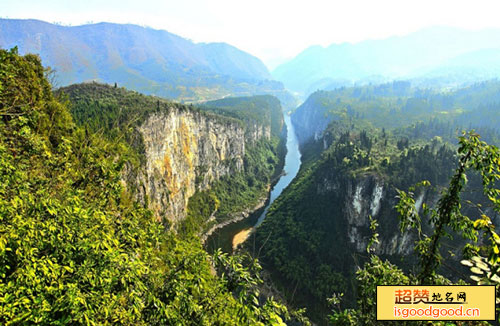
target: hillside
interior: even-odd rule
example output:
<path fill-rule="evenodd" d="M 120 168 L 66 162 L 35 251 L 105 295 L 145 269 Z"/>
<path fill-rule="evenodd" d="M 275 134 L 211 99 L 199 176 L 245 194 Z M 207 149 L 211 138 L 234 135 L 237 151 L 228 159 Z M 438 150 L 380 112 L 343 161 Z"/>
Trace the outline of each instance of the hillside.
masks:
<path fill-rule="evenodd" d="M 94 83 L 70 85 L 57 91 L 59 95 L 68 97 L 72 114 L 78 124 L 94 132 L 105 135 L 110 141 L 125 140 L 132 151 L 127 155 L 131 158 L 125 167 L 123 178 L 129 185 L 129 189 L 142 204 L 148 207 L 166 224 L 198 233 L 208 228 L 211 224 L 230 219 L 232 215 L 254 206 L 264 198 L 271 180 L 280 170 L 283 158 L 282 140 L 283 118 L 279 100 L 271 96 L 261 96 L 224 99 L 225 106 L 214 111 L 208 107 L 189 106 L 115 87 Z M 259 112 L 259 119 L 255 119 L 255 112 Z M 231 193 L 237 188 L 237 193 Z"/>
<path fill-rule="evenodd" d="M 228 98 L 206 102 L 201 107 L 202 109 L 214 112 L 223 115 L 237 118 L 247 122 L 247 123 L 256 122 L 261 125 L 265 125 L 270 127 L 271 134 L 276 137 L 280 137 L 283 126 L 283 114 L 280 103 L 277 98 L 267 95 L 265 96 L 242 97 L 236 98 Z"/>
<path fill-rule="evenodd" d="M 292 120 L 296 128 L 299 140 L 304 143 L 312 139 L 319 139 L 330 122 L 335 121 L 357 121 L 369 126 L 388 129 L 395 128 L 404 128 L 416 123 L 428 123 L 433 120 L 435 125 L 442 124 L 441 130 L 435 130 L 430 137 L 438 135 L 451 141 L 459 135 L 458 131 L 466 129 L 476 129 L 490 142 L 495 142 L 499 139 L 498 130 L 498 116 L 496 112 L 500 105 L 500 82 L 492 80 L 449 91 L 440 91 L 416 87 L 406 81 L 397 81 L 383 84 L 358 87 L 344 87 L 330 91 L 318 91 L 310 95 L 307 99 L 293 114 Z M 448 129 L 445 134 L 442 129 Z"/>
<path fill-rule="evenodd" d="M 261 283 L 258 263 L 241 256 L 216 255 L 211 257 L 203 250 L 195 234 L 167 232 L 153 216 L 153 212 L 141 206 L 121 180 L 124 166 L 129 162 L 130 144 L 110 132 L 94 132 L 90 126 L 75 124 L 66 105 L 54 98 L 39 58 L 33 55 L 20 56 L 14 51 L 0 50 L 0 176 L 0 289 L 0 323 L 4 325 L 28 324 L 81 325 L 280 325 L 290 316 L 286 308 L 273 300 L 259 296 L 257 286 Z M 178 112 L 171 106 L 168 111 Z"/>
<path fill-rule="evenodd" d="M 375 284 L 384 284 L 384 277 L 416 273 L 419 254 L 414 244 L 434 231 L 435 218 L 428 210 L 443 203 L 440 198 L 457 166 L 457 159 L 465 154 L 456 145 L 462 130 L 473 127 L 490 142 L 499 144 L 499 137 L 497 120 L 498 100 L 498 81 L 477 84 L 451 92 L 440 92 L 413 88 L 407 81 L 360 87 L 342 88 L 330 92 L 319 91 L 311 95 L 306 102 L 293 113 L 292 118 L 301 146 L 302 164 L 298 175 L 271 206 L 265 220 L 246 245 L 246 250 L 259 257 L 274 283 L 292 305 L 305 306 L 311 319 L 321 325 L 327 325 L 327 315 L 331 308 L 329 297 L 343 293 L 342 308 L 359 308 L 359 317 L 375 320 L 372 291 L 367 296 L 362 294 L 361 285 L 374 291 Z M 494 225 L 500 225 L 496 206 L 481 192 L 482 182 L 478 174 L 468 173 L 459 199 L 458 214 L 475 218 L 483 214 L 490 216 Z M 469 240 L 461 240 L 459 229 L 450 227 L 447 231 L 453 240 L 443 239 L 440 257 L 444 263 L 435 273 L 439 275 L 434 282 L 445 282 L 438 277 L 447 277 L 447 282 L 456 282 L 468 272 L 456 261 L 462 257 L 461 250 Z M 404 220 L 403 214 L 419 214 L 419 230 L 400 227 Z M 402 190 L 411 193 L 411 212 L 402 213 L 398 206 Z M 346 309 L 343 325 L 356 325 L 349 318 L 356 312 Z M 424 180 L 433 186 L 414 186 Z M 493 158 L 492 170 L 500 168 Z M 371 242 L 372 234 L 377 234 L 377 242 Z M 381 276 L 380 283 L 377 276 L 386 272 L 388 276 Z"/>
<path fill-rule="evenodd" d="M 21 54 L 31 53 L 39 54 L 45 64 L 56 70 L 56 83 L 61 86 L 88 81 L 97 81 L 111 84 L 115 83 L 140 92 L 190 102 L 218 98 L 229 95 L 250 95 L 268 93 L 286 97 L 282 83 L 273 81 L 265 65 L 258 59 L 230 45 L 223 43 L 196 43 L 165 31 L 131 25 L 105 23 L 77 26 L 61 26 L 35 20 L 0 19 L 0 48 L 7 49 L 17 46 Z"/>

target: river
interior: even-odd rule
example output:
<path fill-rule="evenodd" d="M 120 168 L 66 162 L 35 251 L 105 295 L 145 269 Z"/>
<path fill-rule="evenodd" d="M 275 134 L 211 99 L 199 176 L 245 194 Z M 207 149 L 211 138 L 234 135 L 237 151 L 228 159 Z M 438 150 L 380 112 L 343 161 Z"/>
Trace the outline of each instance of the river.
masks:
<path fill-rule="evenodd" d="M 298 141 L 289 115 L 284 113 L 284 119 L 287 129 L 287 140 L 286 144 L 287 152 L 285 159 L 284 169 L 284 173 L 272 189 L 270 194 L 268 202 L 263 211 L 262 209 L 243 220 L 238 222 L 232 223 L 222 228 L 215 231 L 207 238 L 206 244 L 209 252 L 213 252 L 215 249 L 220 248 L 225 252 L 232 252 L 234 248 L 244 242 L 251 234 L 264 220 L 270 206 L 273 202 L 291 182 L 298 173 L 301 163 L 301 155 L 299 149 Z"/>

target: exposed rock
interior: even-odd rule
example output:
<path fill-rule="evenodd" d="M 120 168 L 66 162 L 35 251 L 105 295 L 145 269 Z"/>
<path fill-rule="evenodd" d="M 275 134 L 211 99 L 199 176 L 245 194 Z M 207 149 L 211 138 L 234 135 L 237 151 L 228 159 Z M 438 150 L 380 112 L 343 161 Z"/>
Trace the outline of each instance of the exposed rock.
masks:
<path fill-rule="evenodd" d="M 294 113 L 291 118 L 300 144 L 302 144 L 312 139 L 316 140 L 320 140 L 323 132 L 333 119 L 332 115 L 328 115 L 323 111 L 321 106 L 316 103 L 314 97 L 310 97 L 307 101 L 302 104 Z M 326 139 L 324 139 L 324 146 L 327 147 Z"/>
<path fill-rule="evenodd" d="M 347 238 L 354 251 L 361 253 L 366 252 L 367 245 L 372 233 L 370 229 L 370 216 L 379 221 L 380 229 L 376 232 L 380 232 L 379 243 L 373 247 L 377 254 L 391 255 L 405 255 L 411 253 L 413 249 L 414 236 L 409 232 L 401 233 L 398 228 L 399 222 L 397 213 L 393 208 L 396 204 L 396 191 L 380 177 L 374 174 L 369 174 L 356 177 L 344 175 L 329 175 L 323 178 L 317 188 L 317 194 L 331 194 L 335 201 L 343 203 L 343 207 L 338 208 L 339 214 L 334 214 L 335 218 L 341 218 L 345 220 Z M 423 191 L 417 198 L 416 203 L 417 209 L 420 209 L 424 200 L 429 200 Z"/>
<path fill-rule="evenodd" d="M 243 160 L 247 144 L 251 144 L 262 138 L 270 139 L 270 127 L 254 124 L 246 128 L 239 122 L 192 110 L 173 108 L 167 112 L 156 113 L 151 115 L 140 125 L 138 129 L 143 139 L 145 160 L 145 164 L 136 175 L 135 183 L 138 189 L 137 197 L 156 213 L 158 217 L 175 224 L 185 217 L 188 200 L 198 190 L 205 190 L 215 181 L 226 175 L 237 173 L 243 169 Z"/>

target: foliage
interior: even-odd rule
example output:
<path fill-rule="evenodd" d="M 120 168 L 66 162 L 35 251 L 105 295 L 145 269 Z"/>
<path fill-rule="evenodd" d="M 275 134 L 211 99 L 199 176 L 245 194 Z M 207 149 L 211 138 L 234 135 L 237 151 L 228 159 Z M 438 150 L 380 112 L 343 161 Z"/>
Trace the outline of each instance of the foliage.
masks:
<path fill-rule="evenodd" d="M 236 123 L 244 126 L 248 133 L 257 128 L 270 127 L 272 132 L 270 140 L 260 139 L 254 143 L 248 142 L 246 146 L 243 171 L 234 175 L 224 177 L 211 185 L 210 189 L 198 192 L 189 200 L 187 218 L 183 220 L 179 228 L 180 234 L 197 234 L 207 228 L 207 221 L 213 214 L 218 222 L 230 218 L 230 214 L 253 207 L 267 191 L 267 187 L 280 168 L 284 154 L 280 151 L 283 145 L 280 136 L 283 125 L 282 111 L 279 101 L 271 96 L 258 96 L 226 99 L 212 102 L 204 106 L 183 105 L 153 96 L 147 96 L 128 90 L 95 83 L 85 83 L 62 88 L 57 92 L 62 98 L 66 96 L 70 101 L 70 107 L 77 124 L 91 131 L 104 136 L 113 142 L 124 143 L 124 150 L 120 153 L 137 167 L 139 161 L 143 158 L 142 137 L 137 129 L 151 113 L 167 113 L 174 109 L 185 110 L 200 114 L 216 117 L 217 121 Z"/>
<path fill-rule="evenodd" d="M 405 146 L 397 146 L 401 140 L 388 131 L 373 129 L 361 129 L 354 121 L 352 126 L 344 126 L 339 132 L 328 128 L 323 143 L 329 147 L 317 153 L 307 153 L 297 177 L 270 208 L 266 219 L 256 233 L 256 248 L 262 247 L 260 257 L 266 269 L 272 271 L 273 279 L 285 293 L 287 298 L 300 306 L 306 306 L 310 317 L 319 322 L 327 309 L 326 300 L 333 293 L 344 293 L 343 307 L 353 307 L 360 283 L 353 283 L 355 268 L 370 260 L 365 249 L 358 249 L 358 242 L 369 245 L 371 253 L 380 254 L 380 244 L 371 237 L 375 224 L 379 224 L 376 234 L 388 246 L 387 241 L 397 235 L 398 212 L 393 209 L 397 189 L 407 188 L 423 179 L 429 180 L 435 186 L 413 188 L 411 196 L 437 198 L 440 187 L 444 187 L 452 174 L 458 154 L 454 148 L 438 139 L 434 139 L 425 142 L 419 139 L 406 139 Z M 376 184 L 383 185 L 384 193 L 380 200 L 378 213 L 370 222 L 368 215 L 371 211 L 359 212 L 368 216 L 357 216 L 353 202 L 356 196 L 355 189 L 360 189 L 360 197 L 372 199 Z M 407 270 L 414 268 L 412 255 L 416 253 L 410 255 L 384 254 L 381 259 L 389 258 L 391 262 Z M 433 228 L 427 224 L 409 234 L 409 239 L 433 232 Z M 401 226 L 405 232 L 409 225 L 420 218 L 409 214 Z M 416 197 L 405 205 L 406 212 L 417 213 Z M 461 232 L 458 228 L 468 224 L 457 218 L 453 234 Z M 467 193 L 466 199 L 475 200 L 479 198 L 476 192 Z M 467 227 L 465 233 L 467 240 L 473 236 Z M 457 244 L 456 240 L 445 240 L 446 244 Z M 420 219 L 423 223 L 428 221 L 428 217 Z M 435 255 L 440 255 L 440 251 L 435 250 Z M 429 257 L 428 262 L 437 262 Z M 470 177 L 476 183 L 476 176 Z M 357 233 L 350 233 L 354 227 Z M 339 130 L 337 122 L 334 128 Z M 369 202 L 364 206 L 374 205 Z"/>
<path fill-rule="evenodd" d="M 142 139 L 136 127 L 140 126 L 152 113 L 168 113 L 175 109 L 182 111 L 190 111 L 202 114 L 212 115 L 192 105 L 184 105 L 157 97 L 144 95 L 124 88 L 118 88 L 103 84 L 95 83 L 84 83 L 69 86 L 58 89 L 57 94 L 60 98 L 69 100 L 69 107 L 77 125 L 84 126 L 91 131 L 105 136 L 114 141 L 124 141 L 131 145 L 138 154 L 142 154 Z M 217 116 L 220 121 L 237 122 L 237 120 L 221 116 Z"/>
<path fill-rule="evenodd" d="M 234 117 L 246 122 L 247 125 L 256 123 L 261 126 L 270 126 L 272 135 L 276 137 L 280 137 L 283 125 L 283 117 L 281 105 L 278 99 L 269 95 L 260 95 L 262 96 L 242 97 L 238 97 L 226 98 L 214 101 L 210 101 L 203 104 L 202 108 L 205 110 L 214 112 L 223 115 Z"/>
<path fill-rule="evenodd" d="M 500 135 L 497 128 L 499 124 L 497 112 L 500 105 L 499 91 L 500 87 L 500 82 L 494 80 L 448 91 L 415 88 L 402 82 L 396 82 L 379 85 L 374 85 L 351 87 L 344 87 L 331 91 L 318 91 L 310 95 L 304 104 L 295 111 L 294 116 L 301 117 L 315 113 L 316 118 L 330 122 L 341 120 L 361 122 L 376 128 L 397 129 L 398 137 L 409 136 L 416 138 L 429 139 L 435 136 L 440 136 L 451 142 L 455 142 L 461 131 L 465 129 L 474 129 L 483 135 L 487 141 L 497 144 L 500 139 Z M 307 136 L 312 137 L 312 133 Z"/>
<path fill-rule="evenodd" d="M 220 248 L 212 255 L 216 266 L 220 272 L 220 276 L 226 286 L 238 299 L 242 304 L 242 308 L 246 309 L 250 309 L 263 312 L 255 314 L 263 316 L 263 320 L 243 320 L 243 322 L 253 325 L 286 325 L 280 316 L 281 314 L 287 320 L 293 318 L 299 320 L 303 326 L 310 325 L 309 321 L 303 317 L 301 312 L 296 312 L 289 314 L 285 306 L 278 304 L 271 298 L 264 298 L 260 296 L 259 285 L 264 282 L 260 277 L 256 277 L 261 269 L 261 267 L 257 260 L 247 254 L 232 256 L 222 252 Z M 267 320 L 267 323 L 261 323 Z"/>
<path fill-rule="evenodd" d="M 232 295 L 225 279 L 215 276 L 209 257 L 196 237 L 182 239 L 172 233 L 167 233 L 153 217 L 151 212 L 139 206 L 120 182 L 120 171 L 128 157 L 120 155 L 129 150 L 127 142 L 111 142 L 90 128 L 79 127 L 74 124 L 66 106 L 54 98 L 39 58 L 31 55 L 20 57 L 14 49 L 10 51 L 0 50 L 0 325 L 220 325 L 277 324 L 288 313 L 283 306 L 270 299 L 263 305 L 249 304 Z M 254 284 L 256 275 L 241 269 L 250 284 Z"/>
<path fill-rule="evenodd" d="M 355 301 L 354 293 L 363 289 L 359 282 L 355 282 L 354 268 L 371 261 L 363 247 L 367 244 L 383 260 L 388 259 L 405 273 L 413 273 L 416 281 L 435 282 L 445 275 L 455 282 L 463 268 L 450 266 L 463 246 L 467 259 L 480 253 L 482 248 L 473 242 L 480 236 L 467 216 L 475 213 L 475 205 L 487 204 L 489 193 L 479 191 L 484 179 L 477 171 L 469 171 L 467 182 L 464 176 L 471 158 L 464 157 L 465 143 L 455 144 L 462 129 L 474 127 L 492 144 L 498 144 L 499 140 L 497 117 L 500 83 L 495 80 L 452 90 L 418 89 L 404 82 L 341 88 L 331 91 L 319 91 L 311 95 L 304 104 L 294 112 L 292 118 L 301 141 L 302 166 L 297 177 L 272 206 L 265 221 L 256 233 L 256 244 L 265 267 L 272 271 L 273 279 L 285 293 L 288 300 L 307 307 L 311 317 L 320 323 L 327 300 L 334 293 L 344 293 L 343 308 L 353 306 Z M 396 251 L 403 247 L 397 226 L 398 213 L 402 215 L 401 229 L 409 242 L 418 241 L 417 249 L 413 252 L 408 244 L 403 246 L 410 251 L 399 255 L 391 254 L 390 243 L 397 245 Z M 378 233 L 383 244 L 378 244 L 369 236 L 372 232 L 368 218 L 372 207 L 380 207 L 376 218 L 379 225 Z M 376 185 L 383 186 L 384 192 L 378 206 L 373 206 Z M 399 212 L 393 210 L 396 194 L 400 197 Z M 461 161 L 462 169 L 454 175 L 457 159 Z M 411 186 L 422 180 L 427 180 L 418 187 Z M 413 261 L 420 261 L 421 270 L 417 273 L 418 266 Z M 342 278 L 333 282 L 335 272 Z M 445 192 L 438 203 L 440 191 Z M 332 273 L 320 273 L 328 268 Z M 410 192 L 396 191 L 409 188 Z"/>
<path fill-rule="evenodd" d="M 275 136 L 270 140 L 262 139 L 253 144 L 249 144 L 245 151 L 243 171 L 229 176 L 225 176 L 212 184 L 208 190 L 202 191 L 198 191 L 189 201 L 187 218 L 182 222 L 181 233 L 198 233 L 209 226 L 207 222 L 212 215 L 215 219 L 214 222 L 221 222 L 230 219 L 234 213 L 250 210 L 266 197 L 268 192 L 269 186 L 273 181 L 280 169 L 284 153 L 280 153 L 280 147 L 283 140 L 278 140 Z"/>
<path fill-rule="evenodd" d="M 500 152 L 497 147 L 489 145 L 479 139 L 478 135 L 472 132 L 460 138 L 459 156 L 459 164 L 450 182 L 449 187 L 444 190 L 439 200 L 437 208 L 426 208 L 423 212 L 431 217 L 427 220 L 435 226 L 430 237 L 422 232 L 422 218 L 414 208 L 415 204 L 412 192 L 399 191 L 400 197 L 397 209 L 401 217 L 401 229 L 406 231 L 407 227 L 417 228 L 420 239 L 415 244 L 415 250 L 420 257 L 420 273 L 406 275 L 400 270 L 399 275 L 405 279 L 396 280 L 390 279 L 386 280 L 380 274 L 392 273 L 393 267 L 387 263 L 383 264 L 377 256 L 372 256 L 370 264 L 366 264 L 364 268 L 356 274 L 359 288 L 358 297 L 358 310 L 337 311 L 331 317 L 331 321 L 337 325 L 376 324 L 375 304 L 372 300 L 376 295 L 376 285 L 405 284 L 432 284 L 439 285 L 452 283 L 437 272 L 442 259 L 439 249 L 444 237 L 448 235 L 447 228 L 462 234 L 467 239 L 472 241 L 472 245 L 466 245 L 464 255 L 470 254 L 472 246 L 474 257 L 462 261 L 462 265 L 470 266 L 472 274 L 471 279 L 479 284 L 493 284 L 497 286 L 497 293 L 500 292 L 500 278 L 498 274 L 500 269 L 500 253 L 499 248 L 500 238 L 495 231 L 489 217 L 484 214 L 479 218 L 472 220 L 461 213 L 461 203 L 460 196 L 467 181 L 467 170 L 474 169 L 480 173 L 483 183 L 483 191 L 491 203 L 494 211 L 500 212 L 500 191 L 497 187 L 500 176 Z M 483 244 L 481 249 L 474 245 L 478 240 L 479 231 L 485 232 L 489 237 L 490 244 Z M 456 284 L 465 284 L 464 280 L 459 280 Z M 479 322 L 471 322 L 468 324 L 488 324 Z M 375 264 L 379 266 L 375 271 L 373 268 Z M 427 181 L 422 185 L 428 185 Z M 370 285 L 371 289 L 365 286 Z"/>

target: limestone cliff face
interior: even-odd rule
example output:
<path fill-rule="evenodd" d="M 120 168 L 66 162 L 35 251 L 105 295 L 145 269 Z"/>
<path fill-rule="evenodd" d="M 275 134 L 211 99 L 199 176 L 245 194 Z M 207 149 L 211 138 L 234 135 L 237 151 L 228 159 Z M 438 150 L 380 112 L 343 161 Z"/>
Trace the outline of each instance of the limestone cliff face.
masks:
<path fill-rule="evenodd" d="M 309 99 L 296 109 L 291 118 L 293 124 L 300 144 L 302 144 L 312 139 L 319 140 L 329 123 L 333 120 L 332 116 L 327 114 L 327 110 L 317 103 L 315 97 L 311 96 Z"/>
<path fill-rule="evenodd" d="M 262 138 L 270 139 L 270 131 L 268 126 L 252 125 L 246 128 L 240 123 L 231 119 L 223 119 L 217 116 L 193 110 L 173 108 L 167 112 L 153 113 L 137 129 L 143 137 L 145 164 L 140 170 L 136 178 L 135 182 L 139 189 L 138 194 L 139 199 L 155 212 L 159 218 L 168 220 L 174 224 L 185 217 L 188 200 L 197 190 L 205 190 L 215 181 L 226 175 L 232 174 L 242 170 L 246 146 Z"/>
<path fill-rule="evenodd" d="M 125 166 L 121 175 L 123 183 L 139 202 L 151 209 L 157 217 L 168 224 L 175 224 L 186 216 L 186 207 L 189 199 L 198 191 L 206 190 L 223 177 L 240 172 L 254 171 L 256 163 L 268 162 L 264 169 L 255 169 L 267 173 L 278 166 L 274 156 L 279 150 L 276 139 L 281 137 L 284 123 L 281 105 L 278 99 L 269 95 L 238 97 L 230 97 L 205 103 L 197 107 L 173 102 L 157 97 L 147 96 L 115 86 L 93 83 L 85 83 L 62 88 L 60 92 L 65 94 L 70 98 L 72 113 L 76 122 L 96 131 L 102 132 L 103 136 L 128 143 L 132 160 Z M 259 174 L 257 179 L 261 182 L 270 176 Z"/>
<path fill-rule="evenodd" d="M 412 254 L 413 246 L 416 239 L 412 233 L 400 233 L 399 228 L 399 219 L 394 207 L 397 203 L 396 190 L 382 178 L 374 174 L 362 176 L 354 177 L 331 175 L 324 178 L 322 183 L 318 184 L 318 194 L 329 194 L 342 204 L 334 218 L 344 218 L 345 232 L 350 246 L 354 252 L 365 253 L 372 232 L 369 228 L 370 224 L 369 216 L 378 220 L 379 243 L 373 247 L 378 255 L 401 256 Z M 423 192 L 416 197 L 416 209 L 421 210 L 423 201 L 432 202 L 435 197 Z"/>

